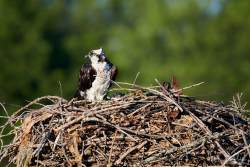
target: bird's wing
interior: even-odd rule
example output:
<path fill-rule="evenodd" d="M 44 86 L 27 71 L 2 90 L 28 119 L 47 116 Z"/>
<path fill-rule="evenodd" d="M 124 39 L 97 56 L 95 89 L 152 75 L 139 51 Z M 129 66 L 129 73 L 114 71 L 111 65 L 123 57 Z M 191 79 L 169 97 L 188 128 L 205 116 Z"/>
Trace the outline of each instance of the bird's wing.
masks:
<path fill-rule="evenodd" d="M 92 83 L 95 79 L 96 77 L 96 73 L 95 69 L 90 65 L 92 64 L 85 64 L 81 67 L 80 71 L 79 80 L 79 90 L 84 91 L 90 88 L 91 88 L 92 84 Z"/>
<path fill-rule="evenodd" d="M 115 81 L 116 77 L 118 73 L 118 68 L 117 67 L 113 65 L 111 69 L 111 73 L 110 80 Z"/>

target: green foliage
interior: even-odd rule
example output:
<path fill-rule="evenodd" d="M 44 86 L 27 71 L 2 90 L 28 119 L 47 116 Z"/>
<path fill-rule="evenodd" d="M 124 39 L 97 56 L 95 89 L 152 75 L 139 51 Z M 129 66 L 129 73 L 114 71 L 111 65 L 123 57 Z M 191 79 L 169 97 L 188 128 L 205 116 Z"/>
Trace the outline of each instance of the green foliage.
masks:
<path fill-rule="evenodd" d="M 132 82 L 138 72 L 142 72 L 137 82 L 146 85 L 155 84 L 154 78 L 158 78 L 161 81 L 170 79 L 172 75 L 176 75 L 182 86 L 186 86 L 202 81 L 208 82 L 204 85 L 193 89 L 187 93 L 200 97 L 217 100 L 227 100 L 237 92 L 245 92 L 246 98 L 250 97 L 250 74 L 249 70 L 250 60 L 250 44 L 248 40 L 250 33 L 250 7 L 248 1 L 238 0 L 212 0 L 208 1 L 200 0 L 185 0 L 180 1 L 168 0 L 153 1 L 149 0 L 140 1 L 96 0 L 73 1 L 69 0 L 62 1 L 34 0 L 16 1 L 0 0 L 0 58 L 1 62 L 0 71 L 0 101 L 6 103 L 7 107 L 11 104 L 21 105 L 25 102 L 39 96 L 48 95 L 62 95 L 68 99 L 72 96 L 76 88 L 79 68 L 84 62 L 84 55 L 91 50 L 102 46 L 110 59 L 119 67 L 119 81 Z"/>

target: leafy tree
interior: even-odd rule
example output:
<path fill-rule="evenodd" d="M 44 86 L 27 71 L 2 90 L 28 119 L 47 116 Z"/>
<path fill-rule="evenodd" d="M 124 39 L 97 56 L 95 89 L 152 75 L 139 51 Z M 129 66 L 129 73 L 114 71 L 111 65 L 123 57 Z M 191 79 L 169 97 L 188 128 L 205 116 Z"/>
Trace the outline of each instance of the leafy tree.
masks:
<path fill-rule="evenodd" d="M 83 56 L 91 50 L 102 46 L 107 54 L 120 69 L 118 80 L 132 82 L 137 72 L 141 72 L 137 83 L 148 85 L 155 84 L 154 78 L 161 80 L 168 80 L 175 74 L 183 86 L 203 81 L 208 82 L 204 85 L 193 89 L 188 93 L 201 97 L 219 100 L 228 100 L 235 93 L 239 91 L 245 92 L 248 99 L 250 90 L 249 83 L 249 45 L 248 41 L 249 31 L 249 3 L 245 1 L 221 0 L 201 1 L 197 0 L 179 1 L 166 0 L 154 1 L 147 0 L 141 1 L 122 1 L 114 0 L 100 1 L 96 0 L 72 1 L 68 0 L 62 1 L 32 0 L 16 1 L 0 0 L 0 58 L 2 63 L 0 69 L 0 100 L 9 104 L 21 104 L 36 97 L 50 94 L 61 95 L 70 98 L 75 90 L 79 68 L 84 61 Z"/>

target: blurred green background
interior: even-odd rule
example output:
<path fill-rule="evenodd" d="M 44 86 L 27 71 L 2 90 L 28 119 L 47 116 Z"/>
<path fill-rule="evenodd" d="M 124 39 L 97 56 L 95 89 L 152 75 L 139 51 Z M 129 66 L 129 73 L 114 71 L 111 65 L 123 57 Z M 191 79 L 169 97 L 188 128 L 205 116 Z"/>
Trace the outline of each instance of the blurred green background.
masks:
<path fill-rule="evenodd" d="M 161 81 L 168 80 L 175 74 L 181 85 L 185 86 L 204 81 L 204 85 L 191 89 L 189 93 L 201 98 L 228 101 L 236 92 L 245 92 L 245 100 L 250 100 L 250 67 L 250 2 L 245 0 L 163 0 L 155 1 L 151 0 L 131 1 L 109 0 L 59 0 L 0 0 L 0 97 L 0 101 L 11 111 L 37 97 L 47 95 L 61 95 L 60 82 L 62 87 L 62 96 L 70 99 L 76 88 L 79 68 L 85 62 L 84 57 L 91 49 L 104 48 L 107 56 L 119 67 L 119 74 L 118 81 L 132 82 L 139 71 L 141 74 L 136 83 L 147 85 L 155 84 L 154 78 L 158 78 Z"/>
<path fill-rule="evenodd" d="M 161 81 L 170 80 L 173 75 L 177 76 L 182 88 L 205 80 L 206 84 L 191 89 L 186 93 L 204 99 L 223 101 L 229 101 L 236 92 L 244 92 L 244 100 L 248 101 L 250 94 L 250 1 L 244 0 L 145 0 L 124 1 L 120 0 L 0 0 L 0 102 L 7 108 L 10 113 L 35 98 L 46 95 L 61 95 L 66 98 L 71 98 L 76 89 L 79 69 L 85 61 L 84 57 L 90 50 L 103 47 L 107 55 L 119 69 L 119 74 L 117 80 L 132 83 L 137 73 L 141 72 L 136 83 L 144 85 L 151 85 L 156 84 L 154 80 L 156 78 Z M 2 108 L 0 115 L 4 115 Z"/>
<path fill-rule="evenodd" d="M 161 81 L 170 80 L 172 74 L 176 76 L 182 87 L 205 81 L 204 85 L 191 89 L 187 93 L 203 99 L 207 99 L 229 101 L 236 92 L 244 92 L 246 101 L 250 96 L 250 41 L 250 1 L 242 0 L 161 0 L 156 1 L 150 0 L 123 1 L 117 0 L 6 0 L 0 0 L 0 100 L 11 112 L 33 99 L 45 95 L 61 95 L 60 82 L 62 87 L 62 96 L 69 99 L 74 93 L 76 89 L 79 69 L 85 61 L 84 56 L 92 49 L 103 47 L 107 55 L 119 68 L 119 75 L 117 81 L 133 82 L 137 72 L 141 73 L 138 79 L 137 84 L 150 85 L 155 84 L 155 77 Z"/>

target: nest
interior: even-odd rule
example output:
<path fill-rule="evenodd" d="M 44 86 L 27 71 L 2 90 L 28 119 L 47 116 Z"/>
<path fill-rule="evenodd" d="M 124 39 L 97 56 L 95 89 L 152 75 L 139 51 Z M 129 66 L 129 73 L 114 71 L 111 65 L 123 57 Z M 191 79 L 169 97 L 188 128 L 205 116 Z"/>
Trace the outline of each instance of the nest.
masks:
<path fill-rule="evenodd" d="M 148 88 L 132 85 L 134 86 L 126 89 L 127 93 L 123 95 L 117 95 L 108 100 L 94 103 L 75 99 L 68 101 L 59 97 L 49 96 L 37 99 L 19 110 L 11 116 L 3 127 L 10 126 L 14 129 L 8 133 L 14 135 L 13 141 L 9 144 L 1 147 L 0 158 L 8 158 L 9 162 L 15 164 L 20 167 L 29 166 L 134 166 L 199 165 L 224 165 L 228 164 L 241 165 L 250 165 L 250 132 L 249 123 L 246 117 L 240 113 L 237 101 L 229 105 L 218 103 L 198 100 L 194 98 L 182 95 L 177 92 L 160 86 Z M 46 99 L 52 103 L 43 102 Z"/>

